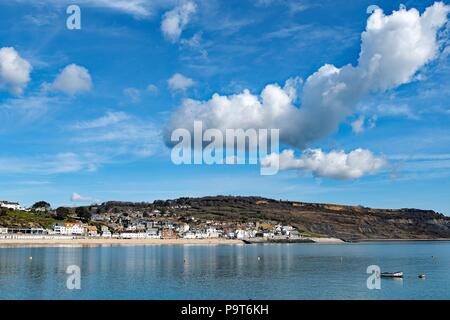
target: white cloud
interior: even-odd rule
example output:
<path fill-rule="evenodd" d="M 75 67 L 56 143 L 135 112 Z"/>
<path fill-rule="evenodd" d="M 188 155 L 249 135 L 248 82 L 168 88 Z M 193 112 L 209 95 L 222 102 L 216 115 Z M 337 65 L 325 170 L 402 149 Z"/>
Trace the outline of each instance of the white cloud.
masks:
<path fill-rule="evenodd" d="M 24 89 L 27 85 L 30 80 L 30 73 L 32 69 L 31 64 L 27 60 L 23 59 L 13 47 L 4 47 L 0 49 L 0 90 L 7 90 L 14 95 L 18 95 L 22 94 Z"/>
<path fill-rule="evenodd" d="M 146 89 L 147 91 L 148 92 L 152 94 L 156 94 L 160 91 L 159 90 L 157 86 L 153 84 L 149 84 Z"/>
<path fill-rule="evenodd" d="M 365 122 L 365 117 L 364 115 L 360 115 L 358 118 L 351 123 L 352 131 L 357 134 L 361 133 L 365 130 L 364 126 Z"/>
<path fill-rule="evenodd" d="M 126 113 L 122 112 L 107 112 L 105 115 L 99 118 L 89 121 L 83 121 L 76 124 L 71 128 L 79 130 L 87 129 L 91 129 L 108 127 L 129 119 L 129 117 Z"/>
<path fill-rule="evenodd" d="M 397 117 L 397 116 L 404 117 L 412 119 L 416 119 L 417 117 L 408 105 L 404 104 L 381 104 L 376 107 L 376 111 L 378 116 Z"/>
<path fill-rule="evenodd" d="M 50 110 L 53 110 L 62 107 L 66 104 L 66 101 L 62 101 L 59 97 L 53 97 L 39 94 L 37 95 L 26 95 L 18 97 L 12 97 L 0 103 L 0 119 L 2 120 L 2 124 L 0 127 L 0 132 L 9 128 L 15 128 L 22 126 L 30 128 L 39 125 L 43 125 L 48 121 L 46 120 L 52 121 L 43 116 Z"/>
<path fill-rule="evenodd" d="M 124 95 L 130 99 L 132 103 L 137 103 L 140 101 L 141 97 L 141 93 L 139 89 L 133 88 L 125 88 L 123 91 Z"/>
<path fill-rule="evenodd" d="M 303 170 L 310 171 L 315 177 L 325 177 L 344 180 L 361 178 L 363 176 L 375 173 L 385 166 L 386 162 L 383 158 L 377 157 L 369 150 L 359 149 L 354 150 L 347 154 L 343 151 L 333 151 L 326 153 L 319 149 L 309 149 L 305 150 L 300 158 L 295 158 L 294 150 L 285 150 L 280 154 L 272 154 L 266 157 L 261 163 L 264 167 L 277 159 L 279 162 L 280 170 Z"/>
<path fill-rule="evenodd" d="M 280 129 L 281 142 L 297 148 L 303 149 L 313 142 L 321 139 L 336 131 L 341 123 L 355 112 L 359 101 L 371 92 L 387 90 L 412 81 L 419 69 L 436 57 L 439 51 L 436 36 L 438 29 L 445 24 L 450 7 L 440 2 L 429 7 L 422 15 L 415 9 L 394 11 L 391 15 L 385 15 L 381 10 L 377 10 L 369 17 L 366 29 L 363 33 L 359 60 L 357 66 L 347 65 L 340 68 L 327 63 L 305 80 L 300 97 L 301 107 L 296 106 L 292 88 L 287 85 L 283 88 L 276 84 L 268 84 L 259 95 L 253 94 L 247 89 L 238 94 L 227 96 L 214 94 L 210 100 L 204 101 L 186 99 L 178 110 L 173 113 L 166 128 L 166 140 L 175 128 L 184 128 L 192 130 L 194 120 L 203 121 L 203 128 L 233 129 L 238 128 L 246 129 L 271 128 Z"/>
<path fill-rule="evenodd" d="M 69 95 L 74 95 L 90 91 L 92 87 L 92 80 L 90 75 L 88 69 L 75 64 L 71 64 L 66 66 L 56 78 L 52 84 L 44 84 L 44 88 L 49 89 L 55 91 L 59 91 Z"/>
<path fill-rule="evenodd" d="M 79 194 L 75 192 L 71 195 L 71 201 L 74 202 L 89 202 L 87 203 L 97 202 L 98 200 L 94 199 L 96 198 L 82 196 Z"/>
<path fill-rule="evenodd" d="M 137 17 L 148 17 L 151 13 L 151 9 L 148 4 L 148 3 L 152 1 L 136 0 L 82 0 L 82 1 L 94 6 L 104 7 L 123 12 L 130 14 Z"/>
<path fill-rule="evenodd" d="M 36 174 L 47 175 L 69 173 L 84 171 L 94 171 L 102 160 L 95 155 L 87 153 L 88 154 L 78 154 L 71 152 L 61 153 L 53 155 L 22 158 L 16 157 L 0 157 L 0 173 L 5 173 L 10 174 L 14 173 L 23 174 Z"/>
<path fill-rule="evenodd" d="M 154 14 L 158 10 L 172 4 L 176 0 L 77 0 L 76 3 L 82 7 L 92 7 L 103 8 L 130 15 L 138 19 L 148 18 Z M 39 0 L 40 4 L 44 2 L 60 7 L 66 7 L 74 2 L 70 0 Z M 32 5 L 36 5 L 36 0 L 15 0 L 16 2 L 23 3 L 27 3 Z"/>
<path fill-rule="evenodd" d="M 183 91 L 187 89 L 195 84 L 194 80 L 183 75 L 179 73 L 175 73 L 168 81 L 168 85 L 170 90 L 175 91 Z"/>
<path fill-rule="evenodd" d="M 428 7 L 422 15 L 414 8 L 409 10 L 403 9 L 394 12 L 387 17 L 381 9 L 377 9 L 368 19 L 366 30 L 362 35 L 362 46 L 359 59 L 359 66 L 372 89 L 389 89 L 411 81 L 415 74 L 421 67 L 435 58 L 439 51 L 439 46 L 436 37 L 437 30 L 445 24 L 450 7 L 441 2 L 437 2 Z"/>
<path fill-rule="evenodd" d="M 163 34 L 166 38 L 172 42 L 178 41 L 183 31 L 190 20 L 192 15 L 197 11 L 197 5 L 193 2 L 189 1 L 176 7 L 170 11 L 166 12 L 163 17 L 161 24 L 161 30 Z"/>
<path fill-rule="evenodd" d="M 104 116 L 88 121 L 80 122 L 68 127 L 76 133 L 71 139 L 73 143 L 77 143 L 79 146 L 86 147 L 93 149 L 109 158 L 125 156 L 129 162 L 130 156 L 143 157 L 147 157 L 159 153 L 163 148 L 160 131 L 157 125 L 151 122 L 143 120 L 122 112 L 107 112 Z"/>

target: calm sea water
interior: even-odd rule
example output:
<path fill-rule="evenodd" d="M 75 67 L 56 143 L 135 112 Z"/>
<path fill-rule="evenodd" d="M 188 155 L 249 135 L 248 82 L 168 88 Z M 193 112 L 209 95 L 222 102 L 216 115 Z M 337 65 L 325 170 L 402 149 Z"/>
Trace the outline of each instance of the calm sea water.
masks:
<path fill-rule="evenodd" d="M 450 242 L 403 242 L 399 243 L 366 243 L 335 245 L 293 244 L 247 245 L 228 245 L 206 246 L 199 245 L 167 246 L 50 247 L 0 247 L 0 299 L 450 299 Z M 368 290 L 366 268 L 373 264 L 381 266 L 382 271 L 405 271 L 404 280 L 381 279 L 381 290 Z M 69 265 L 79 265 L 81 272 L 81 290 L 69 290 L 66 285 L 67 277 L 66 270 Z M 418 279 L 417 274 L 426 273 L 426 279 Z"/>

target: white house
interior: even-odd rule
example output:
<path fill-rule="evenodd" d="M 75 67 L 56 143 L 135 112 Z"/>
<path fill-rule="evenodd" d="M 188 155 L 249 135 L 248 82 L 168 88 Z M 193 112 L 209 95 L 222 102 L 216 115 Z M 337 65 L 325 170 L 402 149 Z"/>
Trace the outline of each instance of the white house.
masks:
<path fill-rule="evenodd" d="M 216 229 L 211 227 L 206 230 L 207 236 L 209 238 L 219 238 L 219 233 Z"/>
<path fill-rule="evenodd" d="M 192 232 L 187 232 L 183 234 L 182 237 L 186 239 L 194 239 L 196 238 L 196 234 Z"/>
<path fill-rule="evenodd" d="M 157 228 L 148 228 L 147 231 L 147 237 L 150 238 L 160 238 L 159 231 Z"/>
<path fill-rule="evenodd" d="M 62 224 L 55 224 L 54 226 L 54 230 L 53 230 L 55 234 L 68 235 L 81 235 L 85 234 L 85 228 L 82 224 L 78 223 L 66 223 Z"/>
<path fill-rule="evenodd" d="M 102 237 L 107 238 L 111 238 L 112 236 L 111 232 L 110 232 L 108 227 L 106 226 L 101 226 L 101 233 Z"/>
<path fill-rule="evenodd" d="M 251 238 L 255 236 L 255 232 L 239 229 L 235 231 L 235 238 L 240 239 Z"/>
<path fill-rule="evenodd" d="M 138 233 L 133 233 L 125 232 L 120 234 L 120 237 L 124 239 L 143 239 L 148 238 L 148 237 L 147 233 L 142 233 L 144 232 Z"/>
<path fill-rule="evenodd" d="M 189 224 L 184 224 L 180 225 L 177 229 L 180 233 L 188 232 L 190 229 L 190 228 Z"/>
<path fill-rule="evenodd" d="M 233 232 L 229 232 L 227 235 L 228 238 L 232 239 L 236 238 L 236 234 Z"/>
<path fill-rule="evenodd" d="M 0 207 L 15 210 L 19 210 L 23 209 L 19 203 L 15 202 L 4 201 L 0 201 Z"/>
<path fill-rule="evenodd" d="M 8 228 L 6 228 L 0 227 L 0 234 L 7 234 L 8 232 Z"/>
<path fill-rule="evenodd" d="M 67 231 L 65 225 L 62 223 L 56 223 L 53 227 L 53 231 L 55 234 L 66 235 L 67 235 Z"/>
<path fill-rule="evenodd" d="M 65 223 L 65 226 L 69 235 L 83 235 L 85 232 L 85 228 L 82 224 L 78 223 Z"/>
<path fill-rule="evenodd" d="M 103 231 L 102 233 L 102 237 L 105 238 L 111 238 L 112 236 L 111 232 L 108 230 L 107 231 Z"/>
<path fill-rule="evenodd" d="M 267 231 L 263 232 L 263 237 L 268 238 L 273 237 L 274 235 L 274 233 L 270 231 Z"/>

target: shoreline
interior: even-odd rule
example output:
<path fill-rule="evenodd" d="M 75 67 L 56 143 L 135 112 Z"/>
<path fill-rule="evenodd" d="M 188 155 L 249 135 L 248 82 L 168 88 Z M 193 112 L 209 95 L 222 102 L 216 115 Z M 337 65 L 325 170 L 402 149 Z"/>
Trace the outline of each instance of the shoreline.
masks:
<path fill-rule="evenodd" d="M 46 247 L 71 246 L 77 247 L 90 246 L 135 246 L 158 245 L 230 245 L 275 244 L 348 244 L 379 242 L 430 242 L 434 241 L 439 242 L 446 241 L 450 241 L 450 239 L 443 238 L 437 239 L 366 239 L 351 241 L 346 241 L 335 238 L 308 238 L 312 242 L 279 242 L 265 241 L 248 243 L 244 240 L 232 239 L 114 239 L 92 238 L 86 238 L 82 239 L 0 239 L 0 248 L 5 247 L 25 246 Z"/>
<path fill-rule="evenodd" d="M 231 239 L 150 239 L 114 239 L 92 238 L 82 238 L 78 239 L 0 239 L 0 248 L 6 246 L 46 246 L 50 247 L 55 246 L 133 246 L 158 245 L 251 245 L 245 241 L 247 240 Z M 308 238 L 310 244 L 342 244 L 346 242 L 339 239 L 333 238 Z M 262 241 L 251 243 L 252 244 L 288 244 L 297 243 L 287 241 L 285 242 Z"/>
<path fill-rule="evenodd" d="M 351 241 L 347 241 L 347 243 L 353 243 L 372 242 L 431 242 L 435 241 L 437 242 L 446 241 L 450 241 L 450 238 L 436 238 L 434 239 L 364 239 Z"/>
<path fill-rule="evenodd" d="M 236 240 L 232 239 L 228 240 L 222 239 L 103 239 L 98 239 L 0 239 L 0 246 L 57 246 L 123 246 L 156 245 L 233 245 L 244 244 L 244 242 L 240 240 Z"/>

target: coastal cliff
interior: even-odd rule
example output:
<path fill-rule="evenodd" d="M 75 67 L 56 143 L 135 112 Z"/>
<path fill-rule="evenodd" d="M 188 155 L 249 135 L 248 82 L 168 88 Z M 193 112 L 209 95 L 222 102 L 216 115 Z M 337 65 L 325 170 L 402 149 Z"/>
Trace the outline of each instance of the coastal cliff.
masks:
<path fill-rule="evenodd" d="M 348 241 L 387 239 L 450 239 L 450 217 L 430 210 L 408 209 L 376 209 L 359 206 L 347 206 L 343 205 L 308 203 L 288 201 L 281 201 L 256 197 L 232 197 L 219 196 L 215 197 L 193 198 L 182 198 L 173 201 L 190 207 L 184 210 L 184 214 L 191 215 L 195 217 L 222 220 L 273 220 L 292 225 L 308 236 L 318 236 L 338 238 Z"/>

